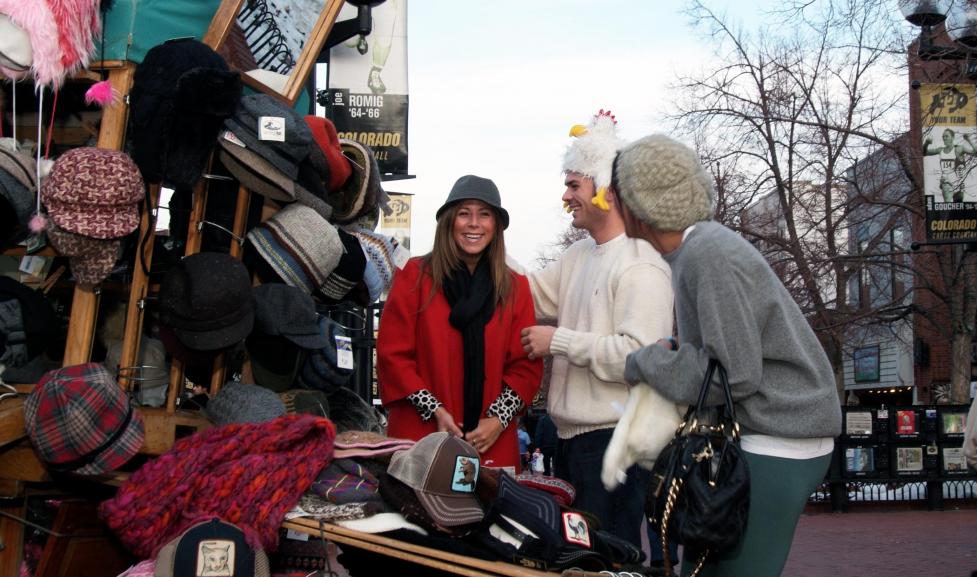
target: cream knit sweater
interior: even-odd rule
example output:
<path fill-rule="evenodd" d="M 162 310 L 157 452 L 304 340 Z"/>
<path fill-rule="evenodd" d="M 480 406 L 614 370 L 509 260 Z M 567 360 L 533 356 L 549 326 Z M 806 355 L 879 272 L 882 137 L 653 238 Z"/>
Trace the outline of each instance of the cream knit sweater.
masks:
<path fill-rule="evenodd" d="M 670 267 L 647 241 L 629 238 L 623 234 L 598 246 L 591 237 L 577 242 L 565 251 L 561 258 L 540 271 L 528 274 L 538 319 L 556 319 L 558 325 L 551 344 L 553 366 L 548 395 L 548 411 L 557 427 L 560 438 L 567 439 L 586 432 L 615 427 L 628 397 L 628 387 L 624 379 L 625 360 L 629 353 L 672 334 L 673 318 L 673 296 Z"/>

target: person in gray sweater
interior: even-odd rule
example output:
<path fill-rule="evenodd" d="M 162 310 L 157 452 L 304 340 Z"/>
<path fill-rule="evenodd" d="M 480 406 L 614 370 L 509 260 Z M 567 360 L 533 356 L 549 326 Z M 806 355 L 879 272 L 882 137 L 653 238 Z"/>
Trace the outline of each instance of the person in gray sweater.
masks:
<path fill-rule="evenodd" d="M 742 429 L 742 448 L 751 472 L 751 498 L 747 532 L 738 548 L 707 563 L 702 575 L 720 575 L 724 577 L 775 577 L 780 575 L 788 555 L 796 524 L 811 493 L 823 479 L 829 465 L 835 437 L 841 433 L 841 412 L 833 371 L 823 349 L 798 306 L 761 254 L 739 234 L 712 220 L 714 197 L 711 179 L 692 150 L 668 136 L 651 135 L 621 148 L 614 165 L 614 188 L 618 191 L 628 236 L 645 239 L 655 246 L 672 268 L 678 341 L 662 340 L 633 352 L 626 359 L 625 378 L 630 383 L 651 386 L 667 398 L 681 404 L 694 404 L 710 358 L 718 359 L 727 371 L 737 417 Z M 708 404 L 722 404 L 721 387 L 711 389 Z M 691 568 L 685 560 L 685 574 Z"/>

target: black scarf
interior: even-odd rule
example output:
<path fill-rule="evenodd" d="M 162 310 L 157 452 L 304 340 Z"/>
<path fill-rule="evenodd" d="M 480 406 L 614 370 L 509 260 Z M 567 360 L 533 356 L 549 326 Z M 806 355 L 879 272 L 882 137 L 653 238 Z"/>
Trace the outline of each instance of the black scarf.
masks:
<path fill-rule="evenodd" d="M 495 308 L 495 293 L 487 258 L 481 258 L 471 274 L 464 262 L 452 271 L 443 283 L 443 292 L 451 308 L 449 323 L 462 333 L 463 340 L 464 382 L 464 403 L 463 432 L 469 432 L 477 427 L 481 414 L 485 370 L 484 366 L 485 352 L 484 327 L 493 316 Z"/>

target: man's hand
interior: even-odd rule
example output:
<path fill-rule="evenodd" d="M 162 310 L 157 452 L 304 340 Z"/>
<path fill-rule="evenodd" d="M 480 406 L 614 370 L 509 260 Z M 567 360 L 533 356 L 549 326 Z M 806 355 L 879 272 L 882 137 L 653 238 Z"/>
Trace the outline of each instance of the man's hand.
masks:
<path fill-rule="evenodd" d="M 524 349 L 528 354 L 529 359 L 533 360 L 551 355 L 550 346 L 557 327 L 536 325 L 522 329 L 521 340 Z"/>
<path fill-rule="evenodd" d="M 452 416 L 443 405 L 437 408 L 434 413 L 434 417 L 437 423 L 437 428 L 438 432 L 448 431 L 452 436 L 459 437 L 463 437 L 463 432 Z"/>
<path fill-rule="evenodd" d="M 481 454 L 487 452 L 494 444 L 504 429 L 499 419 L 495 416 L 480 419 L 476 428 L 466 434 L 464 438 Z"/>

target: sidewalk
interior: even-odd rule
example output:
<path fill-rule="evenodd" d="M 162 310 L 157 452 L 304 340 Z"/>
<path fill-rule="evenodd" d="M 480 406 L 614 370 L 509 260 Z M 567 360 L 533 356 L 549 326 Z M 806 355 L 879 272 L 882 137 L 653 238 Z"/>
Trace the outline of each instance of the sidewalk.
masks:
<path fill-rule="evenodd" d="M 969 577 L 977 568 L 977 509 L 964 510 L 825 513 L 805 515 L 800 520 L 783 577 L 865 577 L 879 575 L 890 577 Z"/>

